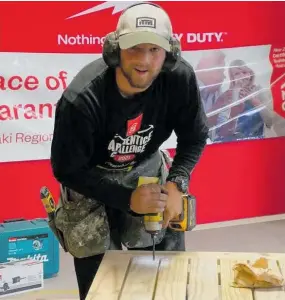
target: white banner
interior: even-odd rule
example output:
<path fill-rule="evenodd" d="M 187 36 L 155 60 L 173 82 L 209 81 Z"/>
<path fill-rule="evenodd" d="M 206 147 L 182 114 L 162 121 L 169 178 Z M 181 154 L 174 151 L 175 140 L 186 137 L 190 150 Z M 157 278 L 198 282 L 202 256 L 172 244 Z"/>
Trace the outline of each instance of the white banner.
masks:
<path fill-rule="evenodd" d="M 81 68 L 96 58 L 100 57 L 100 54 L 46 54 L 32 53 L 28 54 L 20 53 L 0 53 L 2 73 L 0 79 L 0 162 L 49 159 L 54 124 L 55 108 L 56 104 L 64 90 Z M 230 76 L 231 69 L 228 65 L 237 58 L 249 62 L 246 67 L 251 69 L 255 77 L 255 84 L 260 87 L 259 96 L 264 101 L 245 114 L 237 113 L 236 118 L 245 115 L 259 114 L 259 110 L 263 111 L 262 118 L 257 122 L 264 138 L 285 135 L 285 120 L 273 111 L 273 103 L 271 91 L 271 85 L 272 67 L 269 60 L 270 46 L 253 46 L 249 47 L 232 48 L 215 50 L 221 52 L 225 57 L 225 66 L 222 71 L 224 77 L 219 89 L 214 94 L 217 99 L 223 99 L 223 95 L 227 93 L 232 82 Z M 204 97 L 205 93 L 201 94 L 210 125 L 210 138 L 207 143 L 218 142 L 217 133 L 220 128 L 225 129 L 228 125 L 228 121 L 223 123 L 211 122 L 215 114 L 224 115 L 234 104 L 246 102 L 243 98 L 237 100 L 230 99 L 230 103 L 223 102 L 213 110 L 213 106 L 209 106 L 208 99 Z M 196 69 L 200 66 L 204 59 L 211 56 L 212 50 L 200 50 L 195 51 L 183 51 L 183 57 Z M 176 136 L 173 132 L 170 138 L 160 147 L 165 149 L 176 148 Z M 249 138 L 260 138 L 260 136 L 250 135 L 254 125 L 251 122 L 249 129 Z M 200 70 L 196 70 L 199 84 L 203 88 L 200 79 Z M 229 121 L 233 123 L 233 115 Z M 215 78 L 211 73 L 211 80 Z M 205 71 L 212 72 L 211 68 Z M 248 138 L 244 135 L 243 139 Z"/>
<path fill-rule="evenodd" d="M 84 65 L 97 58 L 99 54 L 42 54 L 32 53 L 28 54 L 20 53 L 1 53 L 1 65 L 2 73 L 0 77 L 0 145 L 1 149 L 0 158 L 0 162 L 13 161 L 22 161 L 46 159 L 50 158 L 50 149 L 54 122 L 55 106 L 65 88 L 76 74 Z"/>
<path fill-rule="evenodd" d="M 208 143 L 217 143 L 285 136 L 285 63 L 284 4 L 274 3 L 252 4 L 235 2 L 208 4 L 206 11 L 203 3 L 187 1 L 177 4 L 177 1 L 165 1 L 160 4 L 170 14 L 173 25 L 173 34 L 181 43 L 182 55 L 193 67 L 196 73 L 203 103 L 207 116 L 210 130 Z M 1 64 L 0 81 L 0 162 L 40 160 L 49 159 L 54 124 L 55 106 L 65 88 L 82 67 L 101 56 L 104 37 L 116 27 L 120 12 L 128 6 L 131 2 L 120 2 L 84 3 L 77 1 L 70 2 L 45 2 L 29 4 L 25 2 L 4 2 L 0 4 L 0 60 Z M 176 148 L 176 137 L 174 133 L 160 148 Z M 235 11 L 237 15 L 242 15 L 242 22 L 237 22 L 231 14 L 224 14 L 226 4 L 228 11 Z M 203 12 L 204 18 L 189 18 L 185 11 L 190 11 L 196 14 Z"/>

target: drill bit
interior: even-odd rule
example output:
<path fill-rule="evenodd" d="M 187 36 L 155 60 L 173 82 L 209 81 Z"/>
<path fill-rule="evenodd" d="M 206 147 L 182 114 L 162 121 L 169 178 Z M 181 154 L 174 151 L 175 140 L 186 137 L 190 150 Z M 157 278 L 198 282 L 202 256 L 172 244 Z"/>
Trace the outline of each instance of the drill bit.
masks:
<path fill-rule="evenodd" d="M 155 259 L 155 236 L 153 233 L 152 237 L 153 245 L 153 262 Z"/>

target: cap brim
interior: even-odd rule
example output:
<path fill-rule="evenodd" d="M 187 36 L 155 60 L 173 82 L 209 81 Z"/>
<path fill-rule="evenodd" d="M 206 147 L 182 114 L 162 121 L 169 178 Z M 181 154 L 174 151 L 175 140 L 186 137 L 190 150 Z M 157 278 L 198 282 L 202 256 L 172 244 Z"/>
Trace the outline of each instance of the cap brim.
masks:
<path fill-rule="evenodd" d="M 156 45 L 164 49 L 169 52 L 170 50 L 170 46 L 169 41 L 165 38 L 155 33 L 151 32 L 136 32 L 134 33 L 130 33 L 123 35 L 119 37 L 119 45 L 121 49 L 127 49 L 135 46 L 139 44 L 148 43 Z"/>

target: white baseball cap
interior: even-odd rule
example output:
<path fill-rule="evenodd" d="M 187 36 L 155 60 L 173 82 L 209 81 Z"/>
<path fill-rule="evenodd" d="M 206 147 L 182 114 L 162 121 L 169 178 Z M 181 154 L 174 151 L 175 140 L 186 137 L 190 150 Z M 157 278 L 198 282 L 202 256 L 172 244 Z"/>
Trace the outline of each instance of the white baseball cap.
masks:
<path fill-rule="evenodd" d="M 118 35 L 119 41 L 119 45 L 121 49 L 127 49 L 142 43 L 150 43 L 158 46 L 164 49 L 169 52 L 170 50 L 170 46 L 169 42 L 172 35 L 172 25 L 169 17 L 165 11 L 161 8 L 151 4 L 145 3 L 141 3 L 129 8 L 120 16 L 117 27 L 116 31 Z"/>

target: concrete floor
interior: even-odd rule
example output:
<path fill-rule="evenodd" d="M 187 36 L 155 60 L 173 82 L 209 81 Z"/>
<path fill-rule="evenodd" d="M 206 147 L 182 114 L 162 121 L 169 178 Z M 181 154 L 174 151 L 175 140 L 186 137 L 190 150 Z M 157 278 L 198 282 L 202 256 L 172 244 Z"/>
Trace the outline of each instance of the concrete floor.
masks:
<path fill-rule="evenodd" d="M 213 229 L 199 230 L 187 233 L 187 238 L 186 243 L 188 251 L 222 251 L 226 252 L 230 251 L 237 252 L 285 252 L 285 237 L 284 233 L 285 225 L 285 220 L 243 225 Z M 43 290 L 37 292 L 29 293 L 11 297 L 7 297 L 4 299 L 31 300 L 71 300 L 78 299 L 77 285 L 73 265 L 73 261 L 71 256 L 61 251 L 60 256 L 60 270 L 58 276 L 44 281 L 45 286 Z"/>

